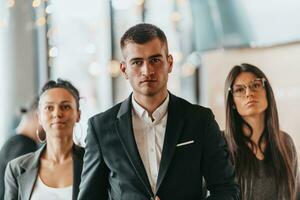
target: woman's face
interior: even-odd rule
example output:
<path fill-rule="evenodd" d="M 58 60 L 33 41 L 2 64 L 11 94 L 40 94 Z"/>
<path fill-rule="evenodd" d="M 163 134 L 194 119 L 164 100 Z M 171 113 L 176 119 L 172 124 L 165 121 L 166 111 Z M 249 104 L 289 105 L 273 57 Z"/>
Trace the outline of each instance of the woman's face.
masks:
<path fill-rule="evenodd" d="M 264 80 L 250 72 L 242 72 L 242 73 L 238 75 L 233 84 L 232 89 L 234 103 L 237 110 L 243 119 L 247 119 L 249 117 L 256 117 L 254 116 L 260 117 L 264 115 L 264 113 L 268 106 L 265 87 L 264 86 Z"/>
<path fill-rule="evenodd" d="M 47 136 L 60 137 L 72 137 L 74 124 L 79 121 L 80 117 L 80 112 L 77 108 L 75 99 L 69 91 L 63 88 L 54 88 L 46 91 L 41 95 L 39 103 L 39 109 L 38 113 L 39 121 L 43 128 L 47 134 Z"/>

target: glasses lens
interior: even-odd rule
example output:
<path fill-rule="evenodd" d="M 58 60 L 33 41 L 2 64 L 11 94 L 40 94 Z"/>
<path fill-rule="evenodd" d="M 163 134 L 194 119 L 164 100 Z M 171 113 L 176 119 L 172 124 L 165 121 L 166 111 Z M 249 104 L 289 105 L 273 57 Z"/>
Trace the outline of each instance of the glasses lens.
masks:
<path fill-rule="evenodd" d="M 233 96 L 237 97 L 241 97 L 245 95 L 246 93 L 247 86 L 251 91 L 257 92 L 260 91 L 264 88 L 264 84 L 263 79 L 257 79 L 251 82 L 247 85 L 235 85 L 233 86 L 231 91 L 232 91 Z"/>
<path fill-rule="evenodd" d="M 249 84 L 249 88 L 253 91 L 259 91 L 263 88 L 263 84 L 261 79 L 257 80 L 255 80 Z"/>
<path fill-rule="evenodd" d="M 245 87 L 241 86 L 233 86 L 232 91 L 233 95 L 237 97 L 243 96 L 246 92 Z"/>

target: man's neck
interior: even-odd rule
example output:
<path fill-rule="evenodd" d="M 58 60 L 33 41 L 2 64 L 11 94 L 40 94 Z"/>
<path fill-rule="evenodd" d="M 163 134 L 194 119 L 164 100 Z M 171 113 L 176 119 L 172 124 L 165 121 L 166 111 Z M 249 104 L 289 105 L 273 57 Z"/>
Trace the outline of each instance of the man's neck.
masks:
<path fill-rule="evenodd" d="M 152 115 L 152 113 L 163 103 L 166 98 L 168 94 L 168 91 L 166 91 L 163 95 L 159 94 L 161 95 L 152 96 L 138 95 L 133 94 L 133 96 L 136 102 L 146 110 L 151 117 Z"/>

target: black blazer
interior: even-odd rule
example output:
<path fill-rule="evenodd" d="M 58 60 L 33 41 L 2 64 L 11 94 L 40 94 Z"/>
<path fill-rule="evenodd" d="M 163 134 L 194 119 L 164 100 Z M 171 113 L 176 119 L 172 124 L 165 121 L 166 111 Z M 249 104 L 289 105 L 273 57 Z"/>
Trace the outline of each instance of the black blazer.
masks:
<path fill-rule="evenodd" d="M 239 191 L 237 184 L 234 181 L 234 170 L 228 158 L 229 156 L 226 145 L 222 137 L 218 126 L 211 111 L 198 105 L 193 105 L 182 99 L 170 94 L 170 99 L 168 107 L 168 116 L 165 136 L 157 183 L 157 193 L 153 194 L 144 166 L 139 154 L 133 133 L 131 109 L 131 97 L 103 113 L 96 115 L 89 120 L 89 124 L 82 176 L 82 180 L 78 197 L 79 200 L 105 200 L 109 199 L 114 200 L 144 200 L 154 199 L 155 195 L 159 196 L 161 200 L 194 200 L 202 199 L 202 178 L 204 175 L 210 195 L 210 199 L 238 199 Z"/>
<path fill-rule="evenodd" d="M 33 190 L 36 179 L 38 174 L 40 159 L 42 153 L 46 146 L 47 145 L 43 145 L 40 149 L 32 153 L 27 154 L 17 158 L 8 163 L 5 173 L 5 193 L 4 200 L 29 200 Z M 83 161 L 84 149 L 81 147 L 74 145 L 73 148 L 73 186 L 72 199 L 76 200 L 79 190 L 79 184 L 80 184 Z"/>

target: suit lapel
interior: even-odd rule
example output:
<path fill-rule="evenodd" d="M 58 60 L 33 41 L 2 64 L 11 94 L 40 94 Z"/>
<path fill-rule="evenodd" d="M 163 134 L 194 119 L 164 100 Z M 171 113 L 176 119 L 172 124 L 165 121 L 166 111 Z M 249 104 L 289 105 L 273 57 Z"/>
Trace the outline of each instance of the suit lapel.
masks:
<path fill-rule="evenodd" d="M 39 159 L 46 145 L 45 145 L 39 149 L 39 150 L 35 152 L 32 158 L 32 159 L 27 160 L 24 164 L 23 162 L 20 167 L 21 167 L 24 172 L 18 178 L 19 185 L 20 189 L 20 194 L 23 194 L 23 198 L 21 199 L 30 199 L 31 194 L 33 190 L 35 182 L 37 177 L 39 165 Z"/>
<path fill-rule="evenodd" d="M 161 159 L 159 170 L 158 178 L 156 187 L 158 192 L 158 190 L 165 176 L 171 162 L 173 158 L 177 143 L 184 124 L 184 113 L 181 106 L 178 103 L 178 98 L 171 94 L 170 95 L 170 101 L 168 107 L 168 116 L 166 130 Z"/>
<path fill-rule="evenodd" d="M 118 118 L 115 123 L 115 129 L 119 136 L 124 149 L 137 175 L 147 190 L 148 193 L 152 196 L 153 196 L 153 194 L 149 180 L 144 166 L 137 148 L 133 132 L 132 122 L 131 107 L 131 95 L 129 98 L 122 103 L 118 114 Z"/>

